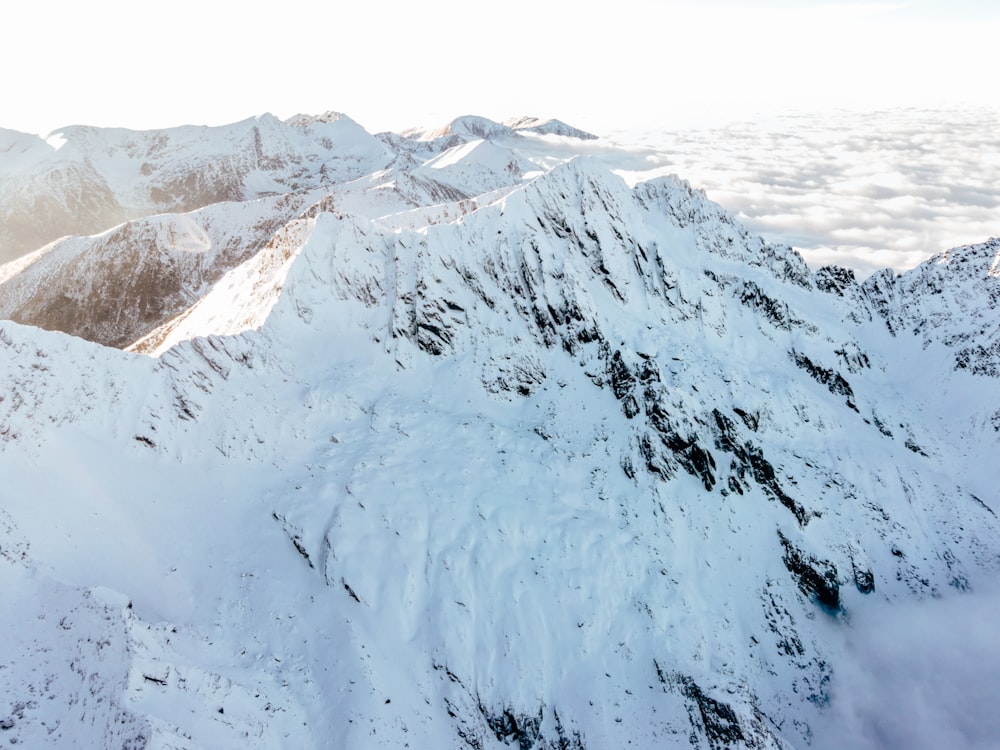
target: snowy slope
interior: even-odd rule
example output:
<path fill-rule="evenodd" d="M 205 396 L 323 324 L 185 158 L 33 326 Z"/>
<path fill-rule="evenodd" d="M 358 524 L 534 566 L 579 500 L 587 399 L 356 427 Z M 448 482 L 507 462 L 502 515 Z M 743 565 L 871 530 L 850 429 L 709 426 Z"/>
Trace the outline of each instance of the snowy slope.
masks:
<path fill-rule="evenodd" d="M 298 116 L 283 122 L 269 114 L 221 127 L 188 126 L 148 131 L 72 126 L 52 134 L 47 140 L 10 131 L 0 131 L 0 263 L 14 259 L 65 235 L 99 233 L 128 219 L 164 212 L 187 212 L 219 202 L 239 201 L 269 195 L 305 190 L 358 177 L 387 164 L 391 156 L 379 142 L 351 119 L 333 112 L 319 117 Z"/>
<path fill-rule="evenodd" d="M 187 313 L 224 274 L 261 252 L 279 229 L 318 199 L 320 209 L 374 218 L 395 215 L 397 223 L 413 227 L 454 216 L 456 207 L 464 212 L 575 154 L 565 140 L 542 142 L 481 118 L 459 118 L 437 139 L 418 141 L 386 133 L 379 141 L 343 115 L 329 113 L 319 117 L 299 115 L 283 123 L 268 115 L 222 128 L 179 128 L 166 131 L 122 131 L 80 127 L 67 129 L 47 142 L 4 130 L 6 153 L 0 156 L 12 168 L 0 182 L 0 213 L 5 185 L 24 212 L 7 202 L 8 217 L 0 226 L 14 232 L 23 219 L 30 238 L 65 230 L 90 231 L 117 223 L 127 216 L 137 217 L 98 234 L 62 238 L 0 267 L 0 318 L 65 332 L 122 349 Z M 101 198 L 106 209 L 96 210 L 68 201 L 67 193 L 86 195 L 91 203 Z M 64 201 L 65 222 L 39 207 L 39 201 Z M 102 186 L 99 190 L 63 173 L 82 169 Z"/>
<path fill-rule="evenodd" d="M 256 255 L 289 220 L 310 203 L 310 194 L 294 193 L 236 203 L 218 203 L 188 214 L 161 214 L 131 221 L 96 236 L 64 238 L 0 268 L 0 318 L 65 332 L 109 346 L 126 347 L 193 305 L 231 268 Z"/>
<path fill-rule="evenodd" d="M 28 747 L 315 748 L 433 747 L 452 748 L 778 748 L 844 745 L 852 728 L 837 724 L 838 676 L 857 669 L 853 619 L 869 611 L 987 587 L 1000 565 L 999 501 L 990 461 L 1000 446 L 994 373 L 956 365 L 955 347 L 988 349 L 997 330 L 990 245 L 957 249 L 903 277 L 858 285 L 842 268 L 811 272 L 792 250 L 766 244 L 677 177 L 658 177 L 627 184 L 598 159 L 539 158 L 540 139 L 513 154 L 531 163 L 498 186 L 489 182 L 511 150 L 510 136 L 475 132 L 434 152 L 400 151 L 394 166 L 333 186 L 135 347 L 156 357 L 111 349 L 14 323 L 0 323 L 0 571 L 25 617 L 4 620 L 2 731 Z M 426 175 L 455 167 L 460 195 L 449 195 Z M 913 280 L 927 277 L 941 290 L 923 300 Z"/>

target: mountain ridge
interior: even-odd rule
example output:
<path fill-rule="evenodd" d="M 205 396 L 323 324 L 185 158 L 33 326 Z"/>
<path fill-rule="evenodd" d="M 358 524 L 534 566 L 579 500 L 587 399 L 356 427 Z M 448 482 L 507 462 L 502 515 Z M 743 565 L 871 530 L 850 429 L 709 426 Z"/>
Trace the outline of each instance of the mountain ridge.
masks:
<path fill-rule="evenodd" d="M 383 164 L 388 155 L 378 141 L 348 117 L 322 117 L 307 121 L 300 117 L 284 122 L 269 114 L 224 126 L 187 126 L 151 131 L 73 126 L 57 131 L 46 141 L 35 139 L 35 151 L 44 150 L 33 163 L 16 170 L 4 159 L 4 179 L 0 183 L 1 259 L 6 260 L 42 246 L 64 234 L 88 234 L 104 231 L 126 220 L 163 212 L 187 212 L 221 201 L 241 200 L 275 192 L 289 192 L 360 176 Z"/>
<path fill-rule="evenodd" d="M 4 476 L 0 572 L 23 612 L 62 625 L 18 632 L 0 651 L 9 665 L 0 717 L 22 744 L 194 748 L 432 746 L 462 748 L 732 747 L 777 748 L 832 746 L 855 731 L 837 708 L 850 699 L 852 613 L 956 593 L 974 597 L 1000 569 L 1000 503 L 990 471 L 1000 432 L 984 404 L 995 403 L 996 377 L 986 367 L 961 366 L 964 350 L 991 352 L 999 249 L 994 242 L 954 250 L 907 274 L 859 282 L 843 268 L 810 269 L 793 249 L 766 243 L 680 178 L 660 176 L 628 184 L 598 158 L 567 159 L 540 139 L 500 137 L 488 147 L 444 141 L 414 146 L 370 174 L 297 195 L 276 228 L 246 242 L 241 258 L 133 345 L 155 356 L 110 348 L 16 323 L 0 322 L 0 469 Z M 212 212 L 250 211 L 243 202 L 143 222 L 164 227 L 193 222 L 180 244 L 196 242 Z M 464 167 L 447 190 L 422 166 L 442 159 Z M 525 162 L 497 185 L 509 152 Z M 220 228 L 236 235 L 254 222 L 231 219 Z"/>

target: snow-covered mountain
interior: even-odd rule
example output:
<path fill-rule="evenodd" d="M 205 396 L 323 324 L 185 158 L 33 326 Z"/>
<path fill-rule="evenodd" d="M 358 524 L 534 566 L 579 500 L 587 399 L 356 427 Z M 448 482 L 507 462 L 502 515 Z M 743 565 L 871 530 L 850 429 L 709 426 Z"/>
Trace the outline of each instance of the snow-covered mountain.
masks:
<path fill-rule="evenodd" d="M 1000 500 L 993 468 L 1000 443 L 997 358 L 998 243 L 954 249 L 901 276 L 880 273 L 861 284 L 844 268 L 809 269 L 795 252 L 752 236 L 703 194 L 674 176 L 618 176 L 608 156 L 570 158 L 573 136 L 463 118 L 440 132 L 351 136 L 367 155 L 340 175 L 313 180 L 321 162 L 287 154 L 284 163 L 310 165 L 296 183 L 274 176 L 271 193 L 233 194 L 187 213 L 142 216 L 96 236 L 64 239 L 0 269 L 2 314 L 114 344 L 116 349 L 15 322 L 0 323 L 0 569 L 4 590 L 0 731 L 27 747 L 228 748 L 792 748 L 848 746 L 854 728 L 839 723 L 838 702 L 851 698 L 839 676 L 857 667 L 853 620 L 869 610 L 958 593 L 974 598 L 1000 568 Z M 274 128 L 321 129 L 331 123 L 302 117 Z"/>
<path fill-rule="evenodd" d="M 261 251 L 282 227 L 313 203 L 373 218 L 390 216 L 419 225 L 431 219 L 423 214 L 456 204 L 463 209 L 571 157 L 565 143 L 593 137 L 554 120 L 520 119 L 513 124 L 527 134 L 480 117 L 462 117 L 431 133 L 369 135 L 348 117 L 329 112 L 321 117 L 296 116 L 284 122 L 267 115 L 220 128 L 182 128 L 144 132 L 80 127 L 68 128 L 46 141 L 10 131 L 0 132 L 10 143 L 0 143 L 0 257 L 17 259 L 0 268 L 0 318 L 66 332 L 106 345 L 127 347 L 188 308 L 227 272 Z M 562 135 L 560 144 L 539 139 L 538 135 Z M 406 215 L 419 208 L 418 218 Z"/>
<path fill-rule="evenodd" d="M 12 260 L 63 236 L 98 233 L 126 220 L 156 213 L 190 211 L 217 203 L 298 191 L 358 177 L 385 165 L 390 155 L 377 140 L 349 118 L 334 112 L 317 117 L 298 116 L 283 122 L 270 114 L 222 127 L 189 126 L 148 131 L 72 126 L 52 134 L 48 139 L 0 129 L 0 262 Z"/>
<path fill-rule="evenodd" d="M 554 118 L 544 119 L 527 116 L 509 119 L 504 124 L 513 129 L 525 132 L 531 132 L 569 137 L 586 140 L 596 140 L 597 136 L 569 125 L 562 121 Z"/>

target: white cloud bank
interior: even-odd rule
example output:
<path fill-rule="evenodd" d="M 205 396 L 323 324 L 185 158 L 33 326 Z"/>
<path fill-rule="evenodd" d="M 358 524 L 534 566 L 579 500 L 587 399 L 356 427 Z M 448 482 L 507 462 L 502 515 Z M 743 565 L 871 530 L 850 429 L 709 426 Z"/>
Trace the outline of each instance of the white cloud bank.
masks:
<path fill-rule="evenodd" d="M 945 110 L 898 109 L 885 112 L 818 114 L 778 117 L 722 127 L 668 132 L 618 133 L 612 137 L 644 148 L 650 165 L 668 168 L 706 191 L 710 197 L 735 213 L 749 228 L 776 242 L 784 242 L 800 250 L 812 266 L 834 263 L 854 268 L 862 277 L 882 267 L 907 270 L 936 252 L 1000 235 L 1000 113 L 992 109 Z"/>
<path fill-rule="evenodd" d="M 993 589 L 916 602 L 875 603 L 852 614 L 849 650 L 851 658 L 842 660 L 833 678 L 827 725 L 815 727 L 815 750 L 995 750 L 1000 744 L 1000 713 L 995 705 L 1000 692 L 1000 650 L 997 638 L 997 624 L 1000 619 L 1000 591 Z"/>

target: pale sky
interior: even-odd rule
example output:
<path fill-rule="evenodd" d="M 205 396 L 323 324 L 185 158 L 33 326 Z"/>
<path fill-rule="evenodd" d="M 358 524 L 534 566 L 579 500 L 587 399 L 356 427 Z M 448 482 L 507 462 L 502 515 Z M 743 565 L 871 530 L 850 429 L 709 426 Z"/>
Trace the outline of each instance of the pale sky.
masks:
<path fill-rule="evenodd" d="M 455 0 L 318 2 L 291 0 L 268 4 L 178 0 L 158 6 L 115 0 L 32 2 L 17 0 L 5 7 L 0 42 L 0 126 L 42 134 L 72 124 L 149 128 L 188 124 L 224 124 L 268 111 L 281 117 L 334 110 L 348 114 L 371 131 L 441 123 L 464 113 L 501 119 L 524 114 L 562 119 L 595 132 L 631 127 L 675 128 L 792 110 L 815 110 L 836 106 L 867 107 L 949 105 L 1000 106 L 995 49 L 1000 33 L 1000 4 L 989 0 L 924 0 L 880 2 L 622 0 L 601 3 L 555 0 L 518 0 L 476 5 Z"/>

